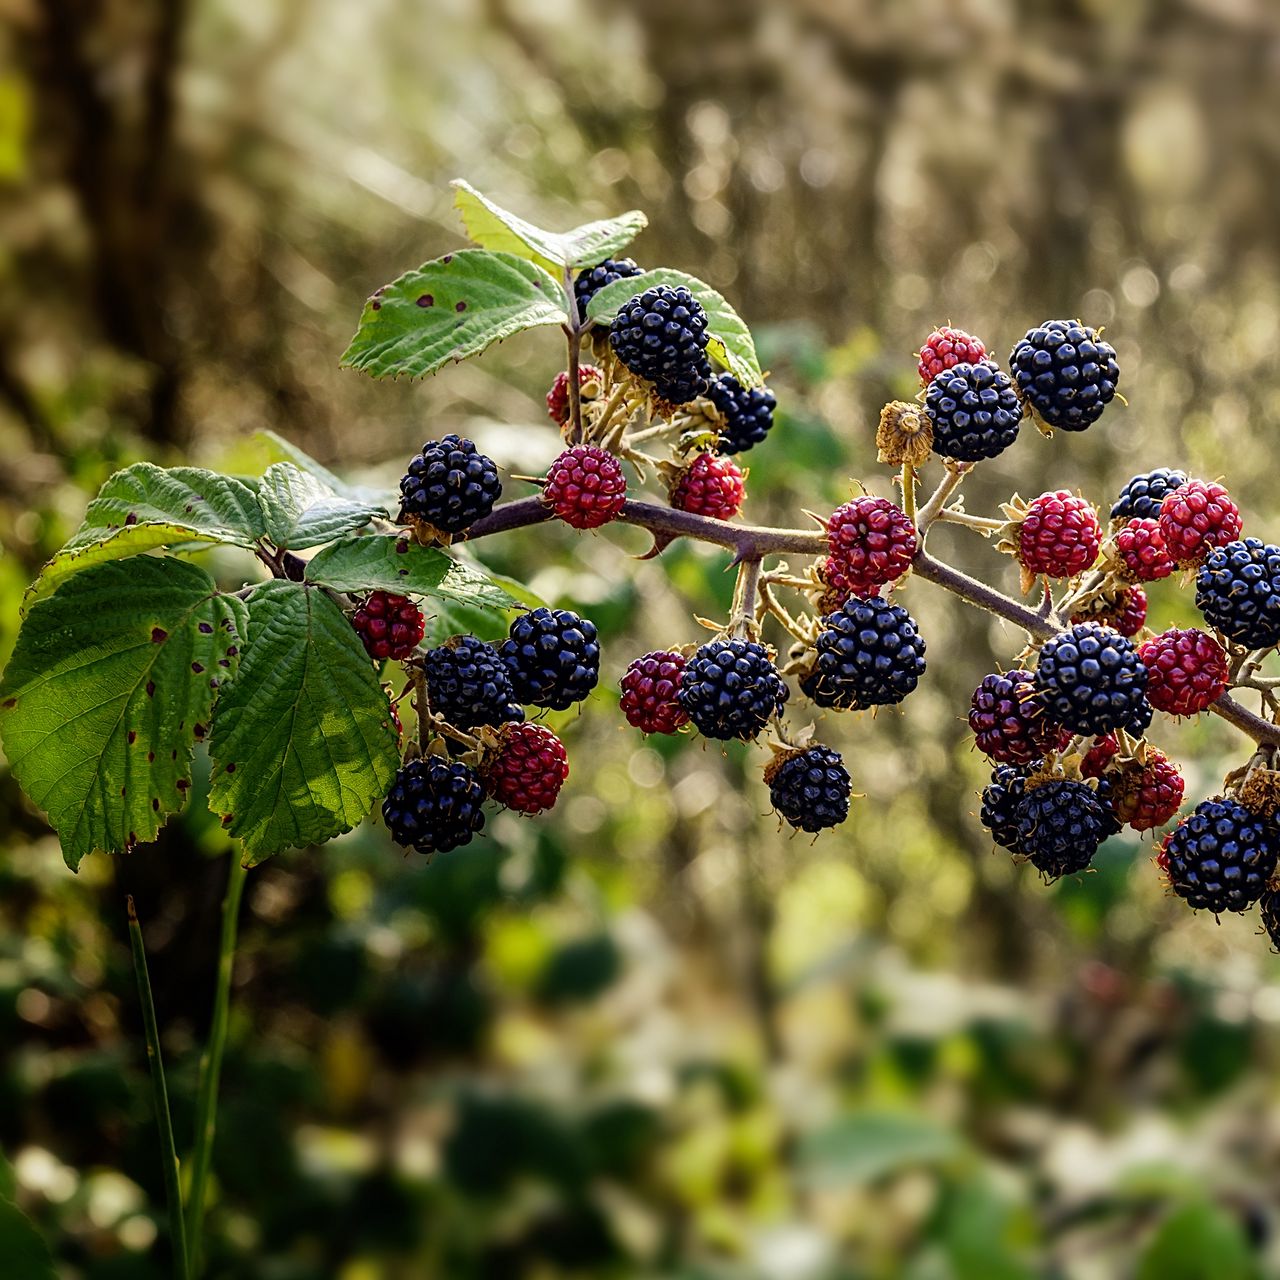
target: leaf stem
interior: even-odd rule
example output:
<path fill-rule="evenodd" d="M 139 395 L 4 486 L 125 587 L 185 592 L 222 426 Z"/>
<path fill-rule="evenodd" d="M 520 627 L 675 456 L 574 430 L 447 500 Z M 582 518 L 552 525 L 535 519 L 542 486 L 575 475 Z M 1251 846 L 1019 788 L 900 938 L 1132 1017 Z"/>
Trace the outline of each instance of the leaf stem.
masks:
<path fill-rule="evenodd" d="M 127 896 L 128 925 L 133 961 L 142 1011 L 149 1068 L 152 1082 L 155 1111 L 159 1131 L 173 1258 L 175 1280 L 190 1280 L 190 1273 L 177 1157 L 157 1023 L 140 924 L 132 895 Z"/>
<path fill-rule="evenodd" d="M 916 492 L 916 474 L 914 465 L 908 461 L 904 461 L 901 465 L 901 485 L 903 497 L 903 511 L 914 526 L 917 517 Z"/>
<path fill-rule="evenodd" d="M 229 1024 L 230 993 L 233 973 L 239 912 L 247 870 L 234 850 L 229 854 L 229 870 L 222 910 L 220 942 L 213 1011 L 208 1042 L 201 1062 L 196 1114 L 197 1127 L 186 1225 L 189 1256 L 193 1272 L 199 1272 L 206 1195 L 216 1129 L 219 1083 Z"/>

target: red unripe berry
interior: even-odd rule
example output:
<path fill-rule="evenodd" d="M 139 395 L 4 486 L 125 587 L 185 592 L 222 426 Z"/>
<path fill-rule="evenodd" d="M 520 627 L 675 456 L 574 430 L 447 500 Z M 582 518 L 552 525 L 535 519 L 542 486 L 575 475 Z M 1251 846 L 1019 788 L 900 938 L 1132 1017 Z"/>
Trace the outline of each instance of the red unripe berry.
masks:
<path fill-rule="evenodd" d="M 503 805 L 524 814 L 535 814 L 553 807 L 569 771 L 565 747 L 556 734 L 543 725 L 532 723 L 516 723 L 503 726 L 498 751 L 483 768 L 482 779 L 487 794 Z"/>
<path fill-rule="evenodd" d="M 910 566 L 918 546 L 917 533 L 913 523 L 900 508 L 885 499 L 866 495 L 844 504 L 835 510 L 827 523 L 828 557 L 823 568 L 826 582 L 838 591 L 867 595 L 875 593 L 879 587 L 902 576 Z"/>
<path fill-rule="evenodd" d="M 943 326 L 929 335 L 920 351 L 918 368 L 922 386 L 926 386 L 941 372 L 959 363 L 975 364 L 985 359 L 986 349 L 981 340 L 959 329 Z"/>
<path fill-rule="evenodd" d="M 670 501 L 672 508 L 721 520 L 727 520 L 738 514 L 744 498 L 746 476 L 732 459 L 709 453 L 701 453 L 681 472 L 671 491 Z"/>
<path fill-rule="evenodd" d="M 570 414 L 568 371 L 562 371 L 557 376 L 546 396 L 546 403 L 549 417 L 560 426 L 567 425 Z M 593 381 L 598 385 L 603 384 L 603 375 L 599 369 L 589 364 L 584 364 L 579 366 L 579 384 L 580 388 Z"/>
<path fill-rule="evenodd" d="M 689 721 L 689 716 L 677 698 L 686 661 L 684 654 L 668 651 L 654 651 L 632 661 L 620 681 L 621 693 L 620 706 L 628 723 L 646 733 L 674 734 Z"/>
<path fill-rule="evenodd" d="M 1147 595 L 1141 586 L 1131 585 L 1122 588 L 1113 596 L 1097 601 L 1086 611 L 1073 614 L 1070 620 L 1072 624 L 1088 621 L 1096 621 L 1117 631 L 1127 637 L 1135 636 L 1145 623 L 1148 609 Z"/>
<path fill-rule="evenodd" d="M 1161 505 L 1159 520 L 1160 531 L 1171 558 L 1179 565 L 1198 564 L 1213 547 L 1222 546 L 1238 538 L 1242 528 L 1241 514 L 1221 484 L 1193 479 L 1165 496 Z"/>
<path fill-rule="evenodd" d="M 410 656 L 424 636 L 425 620 L 417 605 L 406 597 L 378 590 L 371 593 L 358 607 L 351 617 L 351 624 L 359 636 L 368 654 L 376 660 L 402 660 Z"/>
<path fill-rule="evenodd" d="M 1156 709 L 1180 716 L 1193 715 L 1205 710 L 1225 691 L 1229 677 L 1229 659 L 1221 645 L 1209 633 L 1196 629 L 1170 629 L 1144 642 L 1139 648 L 1139 656 L 1148 670 L 1147 698 Z"/>
<path fill-rule="evenodd" d="M 1117 819 L 1137 831 L 1145 831 L 1164 825 L 1176 815 L 1183 798 L 1185 782 L 1177 767 L 1159 749 L 1147 746 L 1142 763 L 1135 761 L 1121 768 L 1113 787 L 1113 806 Z"/>
<path fill-rule="evenodd" d="M 1071 739 L 1070 733 L 1049 721 L 1035 687 L 1033 673 L 1019 669 L 1002 674 L 994 673 L 984 677 L 972 696 L 968 722 L 974 733 L 977 747 L 993 761 L 1023 766 L 1038 761 L 1051 752 L 1065 748 Z"/>
<path fill-rule="evenodd" d="M 1041 494 L 1028 507 L 1019 531 L 1018 560 L 1028 571 L 1057 578 L 1070 577 L 1090 567 L 1096 559 L 1101 542 L 1101 529 L 1096 512 L 1087 501 L 1065 490 Z"/>
<path fill-rule="evenodd" d="M 1166 547 L 1158 521 L 1147 518 L 1131 519 L 1115 536 L 1116 551 L 1129 576 L 1140 582 L 1155 581 L 1169 576 L 1176 566 Z"/>
<path fill-rule="evenodd" d="M 607 523 L 619 516 L 626 501 L 626 479 L 618 459 L 605 450 L 593 445 L 576 445 L 567 449 L 556 458 L 549 468 L 542 496 L 558 518 L 576 529 L 592 529 Z"/>
<path fill-rule="evenodd" d="M 1113 758 L 1118 754 L 1119 748 L 1116 738 L 1111 733 L 1100 737 L 1085 755 L 1080 766 L 1082 775 L 1087 778 L 1100 778 Z"/>

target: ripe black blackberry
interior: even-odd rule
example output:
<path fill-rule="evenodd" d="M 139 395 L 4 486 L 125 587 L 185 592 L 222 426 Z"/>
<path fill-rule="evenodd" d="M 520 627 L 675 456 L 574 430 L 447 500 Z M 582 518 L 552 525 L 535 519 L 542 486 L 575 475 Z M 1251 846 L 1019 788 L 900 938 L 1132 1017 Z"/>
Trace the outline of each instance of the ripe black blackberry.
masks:
<path fill-rule="evenodd" d="M 611 325 L 609 339 L 616 356 L 633 374 L 652 383 L 658 398 L 676 405 L 686 403 L 705 393 L 708 388 L 710 369 L 705 353 L 708 338 L 706 313 L 687 287 L 657 285 L 630 299 L 618 312 Z"/>
<path fill-rule="evenodd" d="M 1121 491 L 1110 512 L 1111 519 L 1126 522 L 1133 519 L 1145 519 L 1158 520 L 1163 498 L 1187 482 L 1188 476 L 1182 471 L 1169 468 L 1159 468 L 1150 472 L 1137 475 L 1131 478 Z"/>
<path fill-rule="evenodd" d="M 710 382 L 706 395 L 720 412 L 722 419 L 717 449 L 720 454 L 727 455 L 743 452 L 764 441 L 773 424 L 776 398 L 767 388 L 743 388 L 732 373 L 724 372 Z"/>
<path fill-rule="evenodd" d="M 1112 629 L 1087 621 L 1060 633 L 1044 644 L 1036 669 L 1036 688 L 1040 692 L 1050 719 L 1077 734 L 1103 734 L 1128 725 L 1144 711 L 1147 672 L 1132 642 Z"/>
<path fill-rule="evenodd" d="M 425 854 L 448 851 L 468 843 L 484 826 L 485 818 L 483 811 L 484 791 L 475 774 L 464 764 L 433 755 L 406 763 L 400 770 L 382 806 L 383 820 L 396 842 Z"/>
<path fill-rule="evenodd" d="M 517 701 L 509 672 L 498 652 L 492 645 L 471 635 L 456 637 L 429 651 L 424 660 L 429 706 L 450 724 L 460 729 L 497 725 L 524 720 L 524 713 Z"/>
<path fill-rule="evenodd" d="M 1195 603 L 1207 622 L 1228 638 L 1250 649 L 1263 648 L 1280 643 L 1280 547 L 1249 537 L 1211 549 L 1197 573 Z"/>
<path fill-rule="evenodd" d="M 1016 854 L 1024 852 L 1020 846 L 1017 810 L 1025 794 L 1026 769 L 1010 765 L 998 765 L 992 772 L 989 782 L 981 794 L 980 820 L 991 834 L 996 844 Z"/>
<path fill-rule="evenodd" d="M 517 701 L 562 711 L 586 697 L 599 681 L 600 649 L 595 624 L 569 610 L 540 607 L 517 617 L 510 625 L 508 638 L 500 647 L 500 656 L 508 671 Z"/>
<path fill-rule="evenodd" d="M 1045 783 L 1027 790 L 1015 811 L 1019 847 L 1047 882 L 1083 870 L 1090 864 L 1104 838 L 1114 831 L 1114 817 L 1109 820 L 1102 801 L 1087 783 L 1063 779 Z"/>
<path fill-rule="evenodd" d="M 839 752 L 822 745 L 814 746 L 777 755 L 765 768 L 765 777 L 774 809 L 793 827 L 812 834 L 844 823 L 848 815 L 851 790 L 851 779 Z"/>
<path fill-rule="evenodd" d="M 1272 945 L 1272 951 L 1280 951 L 1280 890 L 1270 889 L 1263 894 L 1259 901 L 1260 912 L 1263 926 Z"/>
<path fill-rule="evenodd" d="M 701 646 L 687 662 L 681 679 L 678 700 L 699 732 L 708 738 L 753 740 L 786 702 L 790 691 L 778 673 L 768 651 L 762 644 L 741 638 L 716 638 Z"/>
<path fill-rule="evenodd" d="M 1095 330 L 1076 321 L 1052 320 L 1028 331 L 1010 352 L 1010 370 L 1021 393 L 1046 425 L 1068 431 L 1082 431 L 1098 419 L 1115 394 L 1119 373 L 1115 350 L 1098 336 Z"/>
<path fill-rule="evenodd" d="M 401 516 L 421 520 L 434 529 L 449 535 L 459 534 L 490 513 L 503 489 L 493 460 L 478 451 L 473 442 L 451 433 L 439 440 L 427 442 L 411 461 L 400 485 L 402 500 Z"/>
<path fill-rule="evenodd" d="M 1271 821 L 1257 816 L 1233 800 L 1218 798 L 1204 801 L 1166 837 L 1161 858 L 1173 890 L 1195 909 L 1207 909 L 1216 915 L 1223 911 L 1242 912 L 1261 897 L 1277 865 L 1277 830 Z"/>
<path fill-rule="evenodd" d="M 822 618 L 822 629 L 815 643 L 816 656 L 811 671 L 800 680 L 802 691 L 818 705 L 843 710 L 897 704 L 915 689 L 926 668 L 924 640 L 911 616 L 898 605 L 878 598 L 864 599 L 851 596 L 840 609 Z"/>
<path fill-rule="evenodd" d="M 992 363 L 985 361 L 975 364 L 962 363 L 942 371 L 929 383 L 925 397 L 925 411 L 933 425 L 933 450 L 941 456 L 961 461 L 978 461 L 995 457 L 1012 444 L 1017 436 L 1022 416 L 1022 406 L 1008 376 Z"/>
<path fill-rule="evenodd" d="M 644 272 L 631 258 L 606 259 L 593 267 L 582 270 L 574 281 L 574 291 L 580 319 L 585 321 L 588 305 L 597 292 L 620 279 L 637 277 Z"/>

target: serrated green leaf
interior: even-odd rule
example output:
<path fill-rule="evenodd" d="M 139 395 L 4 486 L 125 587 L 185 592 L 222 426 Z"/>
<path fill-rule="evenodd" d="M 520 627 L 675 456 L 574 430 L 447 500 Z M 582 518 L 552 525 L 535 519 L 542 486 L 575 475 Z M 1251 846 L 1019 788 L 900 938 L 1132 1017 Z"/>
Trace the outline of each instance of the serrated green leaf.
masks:
<path fill-rule="evenodd" d="M 321 590 L 304 584 L 276 580 L 259 585 L 250 596 L 247 639 L 238 676 L 219 698 L 210 746 L 213 765 L 209 803 L 232 835 L 243 838 L 248 863 L 256 863 L 285 848 L 320 843 L 357 825 L 390 787 L 399 762 L 397 740 L 386 695 L 361 644 L 339 607 Z"/>
<path fill-rule="evenodd" d="M 205 734 L 216 688 L 234 672 L 243 630 L 245 606 L 233 597 L 219 595 L 210 576 L 194 565 L 170 558 L 143 557 L 127 564 L 115 560 L 83 571 L 30 609 L 0 688 L 0 732 L 12 770 L 28 796 L 45 811 L 59 835 L 66 861 L 74 871 L 85 854 L 98 850 L 116 852 L 153 839 L 168 814 L 185 806 L 193 742 Z"/>
<path fill-rule="evenodd" d="M 366 303 L 358 329 L 340 363 L 362 370 L 376 377 L 405 375 L 426 377 L 447 364 L 477 355 L 494 343 L 531 328 L 568 322 L 564 289 L 544 267 L 511 253 L 468 248 L 427 263 L 381 289 Z"/>
<path fill-rule="evenodd" d="M 284 461 L 291 462 L 302 471 L 313 476 L 334 493 L 355 502 L 372 504 L 385 508 L 395 498 L 389 493 L 370 486 L 353 484 L 342 479 L 300 448 L 270 429 L 261 429 L 254 435 L 268 447 L 272 462 Z"/>
<path fill-rule="evenodd" d="M 455 204 L 469 237 L 478 245 L 528 258 L 557 276 L 566 268 L 575 269 L 596 264 L 626 247 L 649 223 L 642 211 L 632 210 L 613 218 L 583 224 L 563 233 L 547 231 L 504 209 L 459 178 L 451 184 L 455 189 Z"/>
<path fill-rule="evenodd" d="M 14 1204 L 6 1200 L 0 1200 L 0 1261 L 3 1265 L 2 1275 L 22 1280 L 57 1280 L 52 1257 L 45 1241 L 29 1218 Z"/>
<path fill-rule="evenodd" d="M 290 462 L 280 462 L 269 467 L 262 477 L 259 496 L 265 517 L 267 535 L 278 549 L 302 549 L 325 543 L 363 527 L 374 517 L 388 515 L 387 509 L 374 503 L 356 500 L 337 494 L 318 478 L 301 470 Z"/>
<path fill-rule="evenodd" d="M 686 286 L 707 312 L 709 336 L 708 355 L 731 371 L 742 385 L 750 387 L 763 385 L 764 379 L 752 337 L 746 324 L 721 294 L 697 278 L 673 269 L 663 268 L 645 272 L 639 276 L 617 281 L 600 290 L 592 297 L 587 310 L 587 320 L 602 325 L 610 323 L 620 309 L 629 299 L 655 285 Z"/>
<path fill-rule="evenodd" d="M 405 533 L 347 538 L 322 549 L 307 565 L 305 578 L 348 593 L 377 589 L 405 594 L 438 595 L 489 608 L 504 609 L 518 605 L 518 601 L 470 565 L 456 561 L 437 548 L 420 546 Z"/>
<path fill-rule="evenodd" d="M 79 531 L 45 566 L 25 596 L 24 607 L 48 595 L 73 574 L 103 562 L 140 554 L 164 546 L 191 549 L 203 544 L 223 543 L 251 547 L 264 531 L 262 511 L 252 490 L 239 480 L 190 466 L 165 469 L 142 461 L 112 475 L 89 506 Z"/>

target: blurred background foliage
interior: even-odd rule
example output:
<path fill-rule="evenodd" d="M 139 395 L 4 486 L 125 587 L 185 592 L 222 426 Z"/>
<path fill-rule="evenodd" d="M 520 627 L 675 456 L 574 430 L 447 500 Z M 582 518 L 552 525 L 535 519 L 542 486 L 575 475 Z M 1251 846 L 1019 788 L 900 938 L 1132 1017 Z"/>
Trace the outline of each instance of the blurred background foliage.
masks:
<path fill-rule="evenodd" d="M 545 330 L 423 384 L 378 384 L 336 367 L 365 295 L 402 270 L 459 243 L 446 180 L 457 175 L 548 226 L 641 206 L 652 218 L 635 256 L 693 271 L 724 291 L 753 326 L 782 407 L 774 437 L 751 455 L 750 517 L 783 524 L 844 499 L 855 481 L 891 493 L 871 442 L 879 405 L 914 392 L 913 351 L 934 324 L 953 320 L 1004 353 L 1028 325 L 1057 314 L 1108 326 L 1127 394 L 1086 437 L 1024 438 L 971 483 L 970 511 L 1051 486 L 1080 487 L 1102 505 L 1133 471 L 1170 463 L 1229 481 L 1253 532 L 1274 540 L 1280 249 L 1280 20 L 1267 1 L 717 0 L 571 0 L 6 0 L 0 80 L 0 658 L 11 647 L 21 588 L 76 525 L 88 495 L 115 467 L 138 458 L 250 467 L 253 430 L 270 426 L 336 467 L 393 477 L 423 438 L 459 429 L 517 472 L 537 472 L 557 449 L 540 400 L 564 353 Z M 752 749 L 637 739 L 619 727 L 611 686 L 632 654 L 699 635 L 691 615 L 723 612 L 730 588 L 718 553 L 678 546 L 630 572 L 637 530 L 581 538 L 550 528 L 478 548 L 490 565 L 594 616 L 606 640 L 606 679 L 583 713 L 551 717 L 568 740 L 574 772 L 555 816 L 533 823 L 497 816 L 485 841 L 429 864 L 399 857 L 379 827 L 275 859 L 249 877 L 216 1161 L 210 1274 L 232 1280 L 639 1277 L 721 1280 L 1241 1278 L 1280 1273 L 1280 967 L 1248 919 L 1198 919 L 1160 892 L 1148 842 L 1112 840 L 1093 874 L 1047 889 L 992 849 L 972 814 L 983 771 L 963 732 L 969 690 L 1019 643 L 1008 629 L 918 583 L 904 593 L 931 644 L 929 675 L 902 712 L 821 722 L 865 794 L 846 827 L 814 844 L 777 833 Z M 189 1134 L 199 1045 L 207 1026 L 227 843 L 200 798 L 154 847 L 68 875 L 45 825 L 0 771 L 0 1143 L 12 1164 L 0 1187 L 40 1224 L 68 1278 L 138 1280 L 168 1275 L 162 1189 L 124 927 L 126 888 L 143 911 L 180 1132 Z M 1160 733 L 1199 799 L 1244 753 L 1230 729 L 1207 721 Z M 938 529 L 938 551 L 1012 589 L 1015 571 L 965 530 Z M 1152 592 L 1156 625 L 1190 617 L 1188 598 L 1167 582 Z"/>

